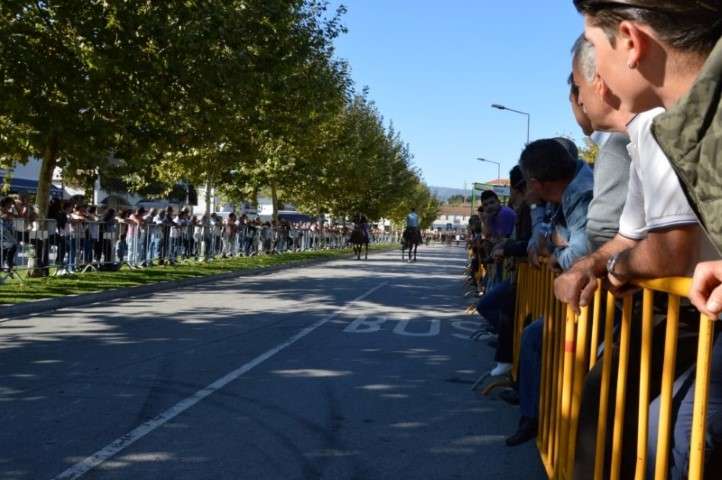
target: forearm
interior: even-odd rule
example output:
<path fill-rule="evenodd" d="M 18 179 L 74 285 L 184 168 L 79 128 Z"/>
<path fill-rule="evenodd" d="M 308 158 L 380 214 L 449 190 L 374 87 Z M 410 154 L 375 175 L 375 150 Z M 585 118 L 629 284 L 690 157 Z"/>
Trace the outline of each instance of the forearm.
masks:
<path fill-rule="evenodd" d="M 678 276 L 684 276 L 690 274 L 699 257 L 699 228 L 695 225 L 691 225 L 661 232 L 652 232 L 642 241 L 638 242 L 631 248 L 619 255 L 614 271 L 627 278 L 648 278 Z"/>
<path fill-rule="evenodd" d="M 613 239 L 609 241 L 597 250 L 589 255 L 583 258 L 574 264 L 573 268 L 577 269 L 590 270 L 598 277 L 602 277 L 606 275 L 606 270 L 608 259 L 615 254 L 634 247 L 639 242 L 619 235 L 616 235 Z"/>
<path fill-rule="evenodd" d="M 606 243 L 599 249 L 575 263 L 570 270 L 559 276 L 554 283 L 555 296 L 561 301 L 570 305 L 578 314 L 579 308 L 590 304 L 597 286 L 597 279 L 606 276 L 607 272 L 606 268 L 609 257 L 619 252 L 627 251 L 635 245 L 636 241 L 618 235 Z"/>
<path fill-rule="evenodd" d="M 563 270 L 568 270 L 578 260 L 584 257 L 588 252 L 588 248 L 585 231 L 583 229 L 578 231 L 573 231 L 566 246 L 556 250 L 555 255 L 558 263 Z"/>

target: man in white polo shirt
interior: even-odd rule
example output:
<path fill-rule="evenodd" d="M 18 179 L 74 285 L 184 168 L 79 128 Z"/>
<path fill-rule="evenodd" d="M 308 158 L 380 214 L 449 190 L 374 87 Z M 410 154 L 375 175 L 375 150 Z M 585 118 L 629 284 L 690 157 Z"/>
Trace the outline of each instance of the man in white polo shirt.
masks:
<path fill-rule="evenodd" d="M 579 307 L 590 304 L 596 285 L 597 278 L 607 276 L 614 287 L 621 287 L 633 278 L 649 278 L 690 275 L 699 261 L 715 259 L 718 255 L 703 233 L 675 175 L 669 162 L 651 134 L 652 120 L 664 110 L 659 108 L 636 115 L 627 126 L 630 142 L 628 149 L 632 160 L 627 198 L 620 220 L 619 233 L 595 252 L 579 261 L 555 281 L 555 293 L 558 299 L 569 304 L 578 312 Z"/>
<path fill-rule="evenodd" d="M 659 108 L 636 115 L 626 127 L 631 141 L 628 147 L 631 159 L 629 185 L 627 198 L 620 220 L 619 233 L 595 252 L 579 261 L 568 271 L 555 280 L 555 295 L 562 301 L 568 303 L 576 310 L 581 306 L 589 305 L 596 287 L 596 279 L 606 275 L 613 286 L 620 288 L 633 278 L 647 278 L 691 275 L 697 262 L 718 259 L 717 252 L 704 234 L 692 209 L 668 160 L 651 134 L 652 120 L 664 110 Z M 675 398 L 682 394 L 681 405 L 677 411 L 673 434 L 675 439 L 673 453 L 676 464 L 683 465 L 689 451 L 688 424 L 692 414 L 689 399 L 693 392 L 687 380 L 692 370 L 684 369 L 675 381 L 674 390 Z M 650 426 L 657 427 L 658 400 L 654 400 L 650 406 Z M 655 459 L 656 428 L 651 428 L 648 458 Z M 712 411 L 719 412 L 718 398 L 710 401 Z"/>

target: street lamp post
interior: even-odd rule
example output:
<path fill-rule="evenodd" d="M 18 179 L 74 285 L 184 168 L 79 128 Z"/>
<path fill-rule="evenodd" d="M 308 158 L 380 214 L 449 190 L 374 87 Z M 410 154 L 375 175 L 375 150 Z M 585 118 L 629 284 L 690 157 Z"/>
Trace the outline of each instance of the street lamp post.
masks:
<path fill-rule="evenodd" d="M 501 178 L 500 173 L 500 162 L 497 162 L 495 161 L 482 158 L 478 158 L 476 159 L 482 162 L 492 163 L 497 165 L 497 180 L 499 180 Z"/>
<path fill-rule="evenodd" d="M 526 112 L 521 111 L 506 107 L 506 106 L 498 104 L 492 104 L 491 107 L 496 109 L 509 111 L 523 115 L 527 115 L 527 139 L 526 144 L 529 144 L 530 136 L 530 114 Z"/>

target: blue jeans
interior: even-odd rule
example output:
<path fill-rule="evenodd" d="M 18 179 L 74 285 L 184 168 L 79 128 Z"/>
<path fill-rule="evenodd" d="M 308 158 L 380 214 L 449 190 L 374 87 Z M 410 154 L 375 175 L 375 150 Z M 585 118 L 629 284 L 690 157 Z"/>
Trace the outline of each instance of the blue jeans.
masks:
<path fill-rule="evenodd" d="M 146 247 L 147 237 L 145 232 L 139 232 L 136 243 L 136 255 L 134 259 L 135 263 L 139 264 L 143 263 L 146 259 Z"/>
<path fill-rule="evenodd" d="M 122 239 L 118 241 L 116 253 L 116 259 L 117 263 L 123 263 L 125 259 L 125 257 L 128 251 L 128 248 L 127 243 L 125 239 Z"/>
<path fill-rule="evenodd" d="M 159 254 L 159 250 L 160 238 L 158 234 L 152 234 L 150 242 L 149 249 L 147 253 L 147 263 L 151 263 L 157 259 Z"/>
<path fill-rule="evenodd" d="M 83 259 L 83 264 L 91 264 L 93 260 L 93 244 L 92 240 L 84 237 L 81 241 L 84 258 Z"/>
<path fill-rule="evenodd" d="M 669 480 L 677 480 L 686 479 L 689 466 L 689 459 L 693 412 L 694 394 L 695 390 L 694 385 L 696 371 L 694 366 L 688 369 L 676 379 L 673 388 L 673 424 L 671 458 L 671 463 L 669 475 Z M 722 334 L 716 338 L 713 348 L 708 403 L 707 426 L 705 446 L 705 478 L 722 478 L 722 465 L 718 457 L 722 451 Z M 659 424 L 659 397 L 650 404 L 650 412 L 648 452 L 648 472 L 653 474 L 656 455 L 657 428 Z"/>
<path fill-rule="evenodd" d="M 74 271 L 77 265 L 77 238 L 72 237 L 67 240 L 68 244 L 68 262 L 67 266 L 69 270 Z"/>
<path fill-rule="evenodd" d="M 519 372 L 519 398 L 521 415 L 525 417 L 534 418 L 538 418 L 538 407 L 540 391 L 542 348 L 543 327 L 544 321 L 543 317 L 535 320 L 523 330 L 521 342 Z"/>
<path fill-rule="evenodd" d="M 498 332 L 501 312 L 505 312 L 513 317 L 514 303 L 515 302 L 513 285 L 508 280 L 494 285 L 491 289 L 486 292 L 479 301 L 476 308 L 478 313 L 487 320 L 492 327 Z"/>

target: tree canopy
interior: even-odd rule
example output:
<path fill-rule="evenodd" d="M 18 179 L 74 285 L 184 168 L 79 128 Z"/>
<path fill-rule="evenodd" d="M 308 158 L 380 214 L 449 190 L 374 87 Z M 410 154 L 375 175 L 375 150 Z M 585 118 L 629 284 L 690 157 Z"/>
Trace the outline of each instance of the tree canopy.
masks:
<path fill-rule="evenodd" d="M 401 219 L 412 205 L 423 216 L 435 216 L 438 206 L 413 165 L 411 151 L 391 124 L 386 124 L 365 90 L 356 91 L 346 62 L 335 57 L 333 41 L 346 31 L 342 23 L 343 7 L 331 12 L 325 0 L 191 0 L 110 2 L 102 0 L 47 1 L 5 0 L 0 7 L 0 167 L 9 168 L 33 156 L 43 161 L 36 203 L 40 214 L 46 213 L 51 175 L 56 166 L 72 175 L 89 172 L 111 177 L 131 191 L 173 189 L 180 181 L 213 186 L 229 198 L 247 199 L 260 189 L 270 189 L 275 202 L 280 197 L 312 212 L 346 215 L 362 212 L 372 219 L 383 217 Z"/>

